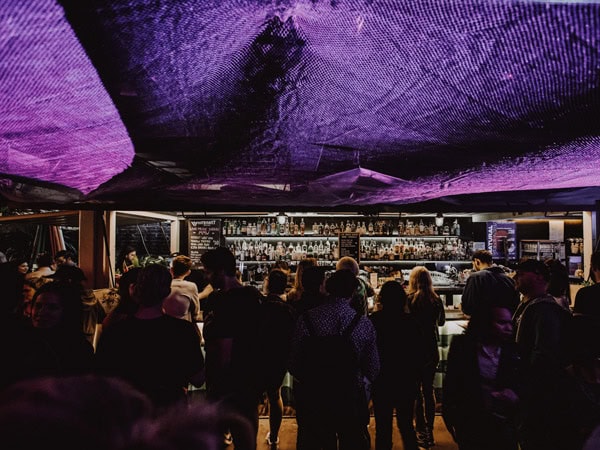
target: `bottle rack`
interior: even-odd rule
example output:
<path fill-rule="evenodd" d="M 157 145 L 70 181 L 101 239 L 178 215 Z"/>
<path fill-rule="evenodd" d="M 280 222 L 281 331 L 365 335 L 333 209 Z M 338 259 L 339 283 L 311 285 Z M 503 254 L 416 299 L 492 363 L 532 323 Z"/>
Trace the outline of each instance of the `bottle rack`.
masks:
<path fill-rule="evenodd" d="M 277 223 L 274 217 L 223 219 L 223 231 L 225 242 L 239 261 L 247 264 L 268 263 L 284 260 L 291 264 L 309 257 L 317 258 L 322 265 L 329 265 L 339 258 L 338 237 L 341 232 L 358 233 L 360 237 L 360 263 L 366 265 L 382 264 L 399 265 L 413 265 L 417 262 L 421 263 L 446 261 L 451 262 L 470 261 L 472 250 L 470 237 L 460 235 L 461 230 L 470 230 L 470 219 L 447 218 L 442 227 L 436 227 L 433 218 L 399 219 L 374 220 L 370 218 L 361 219 L 338 220 L 296 217 L 286 218 L 286 223 Z"/>
<path fill-rule="evenodd" d="M 279 223 L 274 216 L 262 217 L 223 219 L 222 236 L 227 237 L 285 237 L 306 236 L 337 237 L 339 233 L 358 233 L 362 236 L 381 237 L 388 236 L 411 237 L 461 236 L 462 227 L 468 223 L 465 218 L 445 218 L 443 225 L 438 227 L 433 218 L 378 219 L 366 218 L 354 218 L 345 220 L 296 217 L 285 217 L 284 223 Z"/>

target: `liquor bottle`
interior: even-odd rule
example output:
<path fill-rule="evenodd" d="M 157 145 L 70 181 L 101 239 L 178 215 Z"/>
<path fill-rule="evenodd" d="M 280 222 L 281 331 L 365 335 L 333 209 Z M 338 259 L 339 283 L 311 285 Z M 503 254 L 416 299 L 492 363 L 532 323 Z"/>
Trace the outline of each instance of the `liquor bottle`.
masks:
<path fill-rule="evenodd" d="M 263 217 L 261 221 L 260 228 L 260 235 L 263 236 L 267 235 L 267 223 L 265 218 Z"/>
<path fill-rule="evenodd" d="M 460 224 L 459 224 L 457 219 L 455 219 L 454 226 L 454 235 L 456 236 L 460 236 L 461 234 Z"/>
<path fill-rule="evenodd" d="M 305 228 L 305 223 L 303 218 L 301 218 L 300 227 L 299 226 L 300 235 L 304 236 Z"/>

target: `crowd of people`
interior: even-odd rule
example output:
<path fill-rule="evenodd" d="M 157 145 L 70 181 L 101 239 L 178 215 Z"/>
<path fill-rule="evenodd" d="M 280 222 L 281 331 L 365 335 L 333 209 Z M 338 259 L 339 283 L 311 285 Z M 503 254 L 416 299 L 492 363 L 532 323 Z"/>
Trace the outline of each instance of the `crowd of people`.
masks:
<path fill-rule="evenodd" d="M 169 266 L 153 263 L 140 268 L 134 250 L 124 250 L 119 279 L 119 305 L 104 315 L 94 305 L 84 287 L 85 276 L 71 254 L 39 255 L 34 273 L 21 260 L 0 264 L 3 287 L 0 346 L 0 429 L 0 447 L 28 449 L 51 444 L 97 449 L 220 449 L 232 442 L 236 449 L 254 448 L 261 438 L 272 449 L 278 448 L 283 413 L 282 386 L 287 373 L 291 374 L 297 426 L 297 450 L 323 449 L 364 450 L 392 450 L 394 419 L 405 450 L 433 447 L 436 404 L 441 402 L 443 421 L 461 450 L 581 450 L 600 424 L 600 341 L 594 333 L 600 329 L 598 289 L 600 282 L 600 252 L 591 256 L 592 273 L 598 283 L 578 291 L 572 313 L 568 299 L 568 274 L 558 261 L 522 260 L 511 275 L 494 264 L 490 253 L 481 249 L 473 254 L 473 270 L 467 280 L 461 302 L 469 322 L 464 333 L 452 337 L 441 398 L 435 398 L 434 379 L 439 363 L 439 328 L 446 321 L 444 304 L 435 290 L 429 270 L 417 265 L 406 280 L 386 281 L 377 293 L 360 274 L 357 261 L 349 257 L 340 258 L 331 274 L 310 258 L 299 263 L 293 285 L 285 267 L 272 267 L 261 289 L 241 282 L 233 253 L 221 246 L 202 254 L 203 281 L 196 281 L 191 258 L 174 254 Z M 258 438 L 258 404 L 268 398 L 269 434 Z M 375 435 L 369 433 L 371 410 L 374 416 Z M 191 393 L 202 386 L 206 394 L 198 398 Z M 371 309 L 367 298 L 375 296 L 377 304 Z"/>

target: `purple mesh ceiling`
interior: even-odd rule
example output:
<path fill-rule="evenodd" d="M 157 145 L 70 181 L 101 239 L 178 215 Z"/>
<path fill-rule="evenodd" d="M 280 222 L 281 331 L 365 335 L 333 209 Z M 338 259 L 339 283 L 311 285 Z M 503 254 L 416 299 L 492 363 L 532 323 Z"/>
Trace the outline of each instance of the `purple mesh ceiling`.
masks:
<path fill-rule="evenodd" d="M 0 130 L 7 157 L 1 161 L 5 179 L 0 187 L 6 199 L 15 202 L 82 204 L 153 208 L 233 208 L 407 206 L 438 199 L 458 209 L 504 204 L 515 210 L 513 199 L 526 199 L 525 205 L 592 205 L 600 196 L 600 177 L 595 169 L 600 162 L 600 54 L 600 6 L 597 2 L 425 1 L 312 0 L 296 1 L 90 1 L 66 0 L 61 2 L 5 0 L 0 7 L 2 22 L 0 77 L 2 84 Z"/>
<path fill-rule="evenodd" d="M 134 155 L 133 147 L 116 109 L 102 85 L 94 68 L 65 18 L 61 8 L 51 1 L 19 1 L 3 1 L 0 10 L 0 153 L 0 172 L 17 179 L 37 180 L 79 190 L 85 195 L 128 167 Z M 8 184 L 8 189 L 21 189 L 20 184 L 14 185 Z M 78 198 L 73 193 L 68 198 Z"/>

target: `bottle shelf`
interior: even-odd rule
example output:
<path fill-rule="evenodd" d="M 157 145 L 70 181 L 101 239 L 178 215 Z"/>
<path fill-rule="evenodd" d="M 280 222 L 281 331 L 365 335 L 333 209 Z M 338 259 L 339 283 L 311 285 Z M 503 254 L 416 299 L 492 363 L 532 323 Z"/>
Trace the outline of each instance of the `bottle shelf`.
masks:
<path fill-rule="evenodd" d="M 455 260 L 447 260 L 439 259 L 435 260 L 431 259 L 404 259 L 402 260 L 361 260 L 359 264 L 370 265 L 408 265 L 432 263 L 464 264 L 466 263 L 471 264 L 471 259 Z"/>
<path fill-rule="evenodd" d="M 338 235 L 323 235 L 306 233 L 305 235 L 229 235 L 225 236 L 225 240 L 241 240 L 245 239 L 274 241 L 283 239 L 298 240 L 314 239 L 317 240 L 338 239 Z M 470 240 L 469 237 L 450 235 L 378 235 L 360 234 L 360 240 L 384 240 L 407 239 L 421 239 L 429 241 L 438 241 L 446 239 L 460 239 L 466 241 Z"/>

